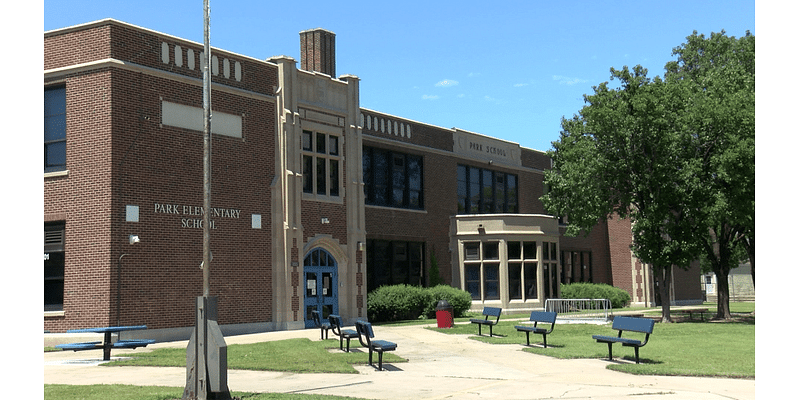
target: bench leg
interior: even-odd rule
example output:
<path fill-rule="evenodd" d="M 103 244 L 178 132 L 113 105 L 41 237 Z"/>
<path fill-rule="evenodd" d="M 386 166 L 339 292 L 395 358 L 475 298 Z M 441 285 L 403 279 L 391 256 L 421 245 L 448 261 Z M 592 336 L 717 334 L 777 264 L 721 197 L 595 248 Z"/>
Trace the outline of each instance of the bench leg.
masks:
<path fill-rule="evenodd" d="M 481 330 L 482 324 L 478 324 L 479 330 L 479 335 L 481 335 Z"/>
<path fill-rule="evenodd" d="M 383 352 L 381 351 L 378 352 L 379 358 L 379 366 L 378 370 L 381 371 L 382 369 L 382 356 Z"/>
<path fill-rule="evenodd" d="M 526 332 L 526 340 L 527 346 L 530 346 L 529 333 L 531 332 L 527 331 Z"/>
<path fill-rule="evenodd" d="M 490 329 L 490 337 L 494 336 L 493 335 L 493 325 L 489 325 Z"/>
<path fill-rule="evenodd" d="M 608 344 L 609 357 L 609 361 L 613 360 L 612 359 L 612 344 L 610 341 Z"/>
<path fill-rule="evenodd" d="M 634 347 L 635 351 L 635 354 L 636 364 L 639 364 L 639 347 Z"/>
<path fill-rule="evenodd" d="M 111 332 L 105 332 L 104 337 L 103 352 L 104 350 L 103 360 L 105 361 L 109 361 L 110 359 L 111 349 L 112 345 L 111 338 Z"/>
<path fill-rule="evenodd" d="M 542 334 L 543 338 L 544 346 L 544 348 L 547 348 L 546 335 L 547 334 Z"/>

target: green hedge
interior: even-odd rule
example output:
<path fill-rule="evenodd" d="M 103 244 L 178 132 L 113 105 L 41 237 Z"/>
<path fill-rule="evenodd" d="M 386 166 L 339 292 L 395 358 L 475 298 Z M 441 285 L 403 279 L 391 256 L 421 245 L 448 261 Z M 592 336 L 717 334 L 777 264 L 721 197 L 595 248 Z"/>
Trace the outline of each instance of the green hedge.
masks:
<path fill-rule="evenodd" d="M 561 298 L 566 299 L 606 299 L 610 300 L 612 308 L 621 308 L 626 306 L 630 303 L 631 297 L 626 291 L 606 284 L 584 283 L 574 283 L 570 284 L 561 284 Z"/>
<path fill-rule="evenodd" d="M 400 285 L 382 286 L 368 294 L 367 307 L 368 317 L 371 322 L 381 322 L 418 319 L 422 316 L 429 318 L 435 317 L 436 306 L 439 300 L 447 300 L 453 308 L 454 317 L 459 317 L 464 315 L 471 305 L 471 296 L 467 292 L 445 285 L 440 285 L 430 288 L 424 288 L 402 284 Z"/>

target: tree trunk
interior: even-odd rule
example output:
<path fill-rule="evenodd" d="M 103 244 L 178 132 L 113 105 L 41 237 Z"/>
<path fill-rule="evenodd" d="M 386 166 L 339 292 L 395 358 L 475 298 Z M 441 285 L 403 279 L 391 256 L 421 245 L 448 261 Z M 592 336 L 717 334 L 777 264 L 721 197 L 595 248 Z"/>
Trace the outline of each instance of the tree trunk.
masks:
<path fill-rule="evenodd" d="M 717 279 L 717 313 L 716 318 L 730 320 L 731 316 L 729 304 L 730 296 L 730 292 L 728 280 L 729 274 L 729 269 L 721 268 L 714 271 Z"/>
<path fill-rule="evenodd" d="M 662 309 L 662 323 L 670 323 L 672 322 L 670 313 L 671 299 L 670 295 L 672 266 L 657 268 L 659 280 L 661 281 L 659 287 Z"/>

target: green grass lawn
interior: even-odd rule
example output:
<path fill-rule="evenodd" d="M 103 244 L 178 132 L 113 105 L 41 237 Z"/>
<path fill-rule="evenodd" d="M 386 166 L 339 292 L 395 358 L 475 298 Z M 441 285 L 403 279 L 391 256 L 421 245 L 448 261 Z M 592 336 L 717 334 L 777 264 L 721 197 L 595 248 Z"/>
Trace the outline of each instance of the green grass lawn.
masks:
<path fill-rule="evenodd" d="M 351 353 L 339 351 L 339 340 L 329 340 L 313 341 L 303 338 L 247 344 L 232 344 L 227 346 L 228 369 L 272 371 L 282 371 L 298 373 L 358 373 L 353 364 L 367 364 L 369 358 L 367 349 L 351 342 Z M 163 348 L 147 352 L 137 353 L 130 359 L 100 364 L 106 366 L 163 366 L 186 367 L 186 348 Z M 388 351 L 383 357 L 384 363 L 395 363 L 408 361 Z M 377 366 L 377 355 L 373 355 L 373 361 Z"/>
<path fill-rule="evenodd" d="M 747 316 L 728 322 L 707 322 L 693 321 L 656 324 L 648 343 L 640 349 L 640 365 L 610 362 L 607 368 L 635 374 L 656 375 L 705 376 L 737 378 L 755 378 L 755 317 L 749 315 L 754 309 L 754 303 L 731 303 L 732 312 Z M 548 338 L 548 348 L 541 347 L 542 335 L 531 334 L 531 347 L 525 347 L 525 334 L 514 329 L 514 325 L 522 325 L 521 320 L 510 320 L 521 315 L 502 315 L 499 324 L 493 328 L 494 337 L 488 337 L 488 328 L 482 328 L 483 336 L 477 336 L 478 329 L 475 324 L 457 324 L 450 329 L 428 328 L 446 334 L 470 334 L 473 339 L 492 344 L 514 344 L 523 345 L 523 351 L 564 359 L 577 358 L 608 358 L 608 345 L 594 341 L 592 335 L 614 335 L 618 332 L 611 329 L 611 324 L 558 324 Z M 633 348 L 614 344 L 613 353 L 615 359 L 621 357 L 627 360 L 635 360 Z M 623 336 L 644 340 L 644 334 L 627 333 Z M 644 313 L 656 316 L 660 315 L 660 309 Z M 703 306 L 709 308 L 710 312 L 715 311 L 715 305 L 708 303 Z M 674 322 L 686 318 L 676 312 Z"/>
<path fill-rule="evenodd" d="M 640 349 L 640 364 L 609 362 L 608 368 L 635 374 L 725 377 L 755 379 L 755 316 L 750 314 L 756 309 L 754 303 L 731 303 L 731 312 L 741 317 L 731 322 L 678 322 L 669 324 L 657 323 L 647 345 Z M 357 373 L 353 364 L 368 364 L 368 352 L 358 344 L 351 343 L 351 353 L 340 352 L 338 340 L 313 341 L 306 339 L 285 340 L 243 345 L 228 345 L 228 369 L 237 369 L 294 372 L 299 373 Z M 528 312 L 501 316 L 501 323 L 492 330 L 496 336 L 488 338 L 488 329 L 483 329 L 484 336 L 477 336 L 477 326 L 467 323 L 470 316 L 457 319 L 455 327 L 450 329 L 428 328 L 446 334 L 469 334 L 471 338 L 491 344 L 511 344 L 519 346 L 522 351 L 560 358 L 608 358 L 607 345 L 590 339 L 593 334 L 615 335 L 610 324 L 557 324 L 552 334 L 548 336 L 548 348 L 541 348 L 541 335 L 531 334 L 532 347 L 525 346 L 525 334 L 512 328 L 528 317 Z M 122 385 L 44 385 L 44 398 L 64 400 L 80 399 L 89 400 L 109 399 L 164 400 L 177 399 L 182 396 L 183 388 L 141 387 Z M 135 354 L 134 358 L 102 364 L 109 367 L 129 365 L 186 367 L 186 348 L 165 348 Z M 254 393 L 231 393 L 242 400 L 288 399 L 321 400 L 351 399 L 344 397 L 298 394 Z M 634 349 L 614 344 L 614 357 L 633 361 Z M 383 360 L 389 364 L 408 361 L 392 353 L 386 353 Z M 660 316 L 660 309 L 629 308 L 624 311 L 642 311 L 647 315 Z M 436 320 L 417 320 L 391 324 L 434 324 Z M 713 314 L 717 305 L 708 303 L 704 305 Z M 676 313 L 675 320 L 680 321 L 684 317 Z"/>

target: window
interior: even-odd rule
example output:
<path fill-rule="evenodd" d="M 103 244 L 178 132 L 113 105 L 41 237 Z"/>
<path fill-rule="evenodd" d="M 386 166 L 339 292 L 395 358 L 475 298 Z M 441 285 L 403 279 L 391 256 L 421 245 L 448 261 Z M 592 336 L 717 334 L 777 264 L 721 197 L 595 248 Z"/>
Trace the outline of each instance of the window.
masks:
<path fill-rule="evenodd" d="M 500 281 L 499 242 L 466 242 L 463 244 L 464 252 L 464 260 L 465 290 L 470 293 L 472 300 L 500 300 Z"/>
<path fill-rule="evenodd" d="M 385 240 L 367 240 L 367 261 L 368 269 L 367 274 L 368 292 L 385 285 L 407 284 L 421 287 L 425 282 L 423 256 L 424 258 L 424 246 L 422 242 L 391 241 Z"/>
<path fill-rule="evenodd" d="M 537 264 L 536 242 L 521 241 L 507 241 L 509 300 L 528 300 L 538 298 L 538 289 L 536 284 Z"/>
<path fill-rule="evenodd" d="M 65 224 L 61 222 L 59 223 L 45 223 L 44 228 L 44 311 L 59 311 L 63 310 L 64 287 L 64 273 L 65 263 L 64 244 Z"/>
<path fill-rule="evenodd" d="M 66 170 L 66 88 L 63 86 L 45 88 L 44 97 L 44 173 L 50 172 Z"/>
<path fill-rule="evenodd" d="M 592 255 L 590 251 L 566 251 L 562 250 L 561 255 L 561 283 L 567 284 L 577 282 L 593 282 L 592 277 Z"/>
<path fill-rule="evenodd" d="M 340 161 L 339 136 L 305 130 L 302 133 L 303 192 L 320 196 L 338 197 L 340 189 Z"/>
<path fill-rule="evenodd" d="M 422 156 L 400 153 L 376 148 L 364 147 L 362 163 L 364 182 L 365 204 L 399 208 L 416 209 L 423 209 L 422 177 L 423 177 Z"/>
<path fill-rule="evenodd" d="M 518 213 L 517 187 L 517 179 L 516 175 L 463 165 L 458 165 L 457 175 L 458 179 L 458 212 L 464 214 L 503 213 Z"/>

